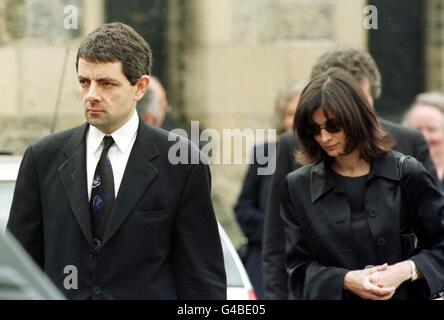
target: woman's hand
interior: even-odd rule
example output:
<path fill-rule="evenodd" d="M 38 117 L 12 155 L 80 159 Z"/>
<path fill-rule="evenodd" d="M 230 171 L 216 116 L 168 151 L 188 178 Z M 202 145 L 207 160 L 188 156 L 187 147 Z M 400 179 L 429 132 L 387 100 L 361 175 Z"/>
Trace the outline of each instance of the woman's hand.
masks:
<path fill-rule="evenodd" d="M 379 286 L 369 280 L 372 275 L 379 272 L 385 272 L 388 268 L 387 263 L 383 265 L 377 266 L 370 268 L 361 270 L 357 270 L 349 271 L 345 276 L 343 285 L 344 289 L 348 290 L 355 294 L 364 299 L 381 300 L 387 300 L 391 298 L 395 292 L 397 287 L 393 286 Z M 386 274 L 382 274 L 379 276 L 384 276 L 384 280 Z"/>
<path fill-rule="evenodd" d="M 394 264 L 395 265 L 390 265 L 385 268 L 372 273 L 368 276 L 371 283 L 376 285 L 381 288 L 386 288 L 393 287 L 397 288 L 406 280 L 410 279 L 412 270 L 410 265 L 408 261 L 404 261 Z"/>

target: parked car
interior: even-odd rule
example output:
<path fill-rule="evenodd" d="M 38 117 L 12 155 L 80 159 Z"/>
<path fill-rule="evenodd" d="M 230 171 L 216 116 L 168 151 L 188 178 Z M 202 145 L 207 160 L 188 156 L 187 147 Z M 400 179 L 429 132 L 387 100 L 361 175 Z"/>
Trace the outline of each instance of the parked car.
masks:
<path fill-rule="evenodd" d="M 225 268 L 227 276 L 227 300 L 257 300 L 256 295 L 243 264 L 235 248 L 222 226 L 219 223 L 219 232 L 222 244 Z"/>
<path fill-rule="evenodd" d="M 17 156 L 0 156 L 0 227 L 2 231 L 6 228 L 6 225 L 8 220 L 10 208 L 12 201 L 15 182 L 18 172 L 20 164 L 21 157 Z"/>
<path fill-rule="evenodd" d="M 221 239 L 223 251 L 225 266 L 227 277 L 227 300 L 255 300 L 256 296 L 246 271 L 232 243 L 221 225 L 219 223 L 219 231 Z M 0 229 L 2 233 L 5 230 L 9 215 L 10 208 L 12 201 L 15 183 L 21 161 L 21 157 L 13 156 L 0 156 Z"/>
<path fill-rule="evenodd" d="M 49 299 L 54 300 L 64 299 L 63 295 L 33 261 L 25 251 L 13 237 L 9 234 L 4 232 L 7 222 L 11 205 L 15 183 L 21 159 L 21 157 L 15 156 L 7 156 L 1 155 L 0 158 L 0 300 L 10 299 L 17 300 Z"/>

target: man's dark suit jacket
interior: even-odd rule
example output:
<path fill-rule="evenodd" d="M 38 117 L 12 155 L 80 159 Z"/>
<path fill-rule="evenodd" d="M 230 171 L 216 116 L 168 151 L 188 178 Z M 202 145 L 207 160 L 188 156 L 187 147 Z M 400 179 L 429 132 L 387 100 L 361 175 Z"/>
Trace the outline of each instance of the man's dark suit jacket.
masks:
<path fill-rule="evenodd" d="M 280 186 L 287 174 L 297 169 L 300 165 L 295 162 L 295 152 L 299 147 L 299 143 L 293 133 L 282 134 L 280 138 L 276 162 L 276 170 L 272 178 L 268 208 L 266 212 L 264 226 L 263 259 L 265 295 L 267 299 L 282 299 L 289 299 L 288 279 L 285 260 L 285 237 L 279 208 L 280 190 Z M 432 161 L 430 157 L 428 146 L 423 136 L 419 132 L 401 126 L 392 122 L 383 119 L 379 119 L 381 127 L 387 132 L 391 134 L 395 141 L 395 145 L 393 149 L 404 154 L 413 156 L 421 162 L 437 181 L 437 175 Z"/>
<path fill-rule="evenodd" d="M 226 299 L 226 279 L 221 244 L 210 195 L 210 173 L 208 167 L 202 163 L 172 165 L 167 157 L 170 147 L 176 143 L 195 152 L 199 152 L 188 140 L 177 137 L 178 142 L 168 140 L 168 133 L 161 129 L 150 127 L 140 121 L 137 137 L 131 152 L 103 239 L 101 252 L 95 252 L 93 246 L 87 190 L 86 167 L 86 148 L 85 135 L 88 124 L 46 137 L 29 147 L 24 154 L 15 189 L 8 228 L 33 258 L 68 298 L 75 299 Z M 78 289 L 64 289 L 64 278 L 71 274 L 64 274 L 65 266 L 76 266 L 78 273 Z"/>

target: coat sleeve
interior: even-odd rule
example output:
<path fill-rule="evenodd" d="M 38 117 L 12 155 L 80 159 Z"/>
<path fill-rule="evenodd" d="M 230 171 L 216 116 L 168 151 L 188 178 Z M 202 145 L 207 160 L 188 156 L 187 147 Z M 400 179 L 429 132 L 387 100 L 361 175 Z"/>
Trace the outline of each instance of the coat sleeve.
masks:
<path fill-rule="evenodd" d="M 279 212 L 280 190 L 280 186 L 286 175 L 291 172 L 291 159 L 288 158 L 289 149 L 290 147 L 286 141 L 281 141 L 278 147 L 276 163 L 276 170 L 271 179 L 269 196 L 267 209 L 264 221 L 263 250 L 263 265 L 264 285 L 265 295 L 266 299 L 277 300 L 285 300 L 289 298 L 288 281 L 288 277 L 285 266 L 285 243 L 284 230 L 281 217 Z"/>
<path fill-rule="evenodd" d="M 200 163 L 193 167 L 186 183 L 182 197 L 178 215 L 176 219 L 173 240 L 174 269 L 178 291 L 180 299 L 201 300 L 213 299 L 226 300 L 226 277 L 221 242 L 218 230 L 218 226 L 211 199 L 211 189 L 210 172 L 207 165 Z"/>
<path fill-rule="evenodd" d="M 44 245 L 43 224 L 38 177 L 36 169 L 32 146 L 30 146 L 25 152 L 21 163 L 15 187 L 7 228 L 9 231 L 18 241 L 30 255 L 39 266 L 43 269 L 44 265 Z"/>
<path fill-rule="evenodd" d="M 311 300 L 338 300 L 342 299 L 343 293 L 343 283 L 345 275 L 349 270 L 343 268 L 327 266 L 320 264 L 317 260 L 315 254 L 311 252 L 307 240 L 304 236 L 307 232 L 304 227 L 301 217 L 303 214 L 303 208 L 295 197 L 295 193 L 289 191 L 289 181 L 287 177 L 282 186 L 281 199 L 281 204 L 280 209 L 285 231 L 286 249 L 286 261 L 287 269 L 290 279 L 289 284 L 291 292 L 296 299 Z"/>
<path fill-rule="evenodd" d="M 411 257 L 414 262 L 423 275 L 429 289 L 430 298 L 444 288 L 444 198 L 438 186 L 433 178 L 420 162 L 415 159 L 409 158 L 405 161 L 403 178 L 409 204 L 416 214 L 413 218 L 414 229 L 418 238 L 418 245 L 420 249 L 417 254 Z"/>

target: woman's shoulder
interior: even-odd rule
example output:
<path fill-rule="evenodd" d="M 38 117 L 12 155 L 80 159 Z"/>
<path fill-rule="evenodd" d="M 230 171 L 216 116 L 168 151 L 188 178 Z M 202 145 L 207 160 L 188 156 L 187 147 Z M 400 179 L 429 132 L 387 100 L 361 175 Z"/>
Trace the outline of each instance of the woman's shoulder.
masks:
<path fill-rule="evenodd" d="M 429 175 L 423 164 L 413 156 L 408 155 L 395 151 L 391 151 L 389 156 L 393 157 L 395 161 L 397 167 L 398 173 L 402 178 L 402 179 L 406 179 L 410 180 L 412 178 L 417 179 L 422 177 L 425 175 Z"/>
<path fill-rule="evenodd" d="M 407 169 L 412 170 L 416 170 L 416 171 L 421 169 L 421 167 L 424 168 L 421 162 L 418 160 L 413 156 L 404 154 L 400 152 L 392 150 L 389 155 L 390 156 L 394 158 L 398 165 L 402 163 L 403 169 L 404 167 Z"/>

